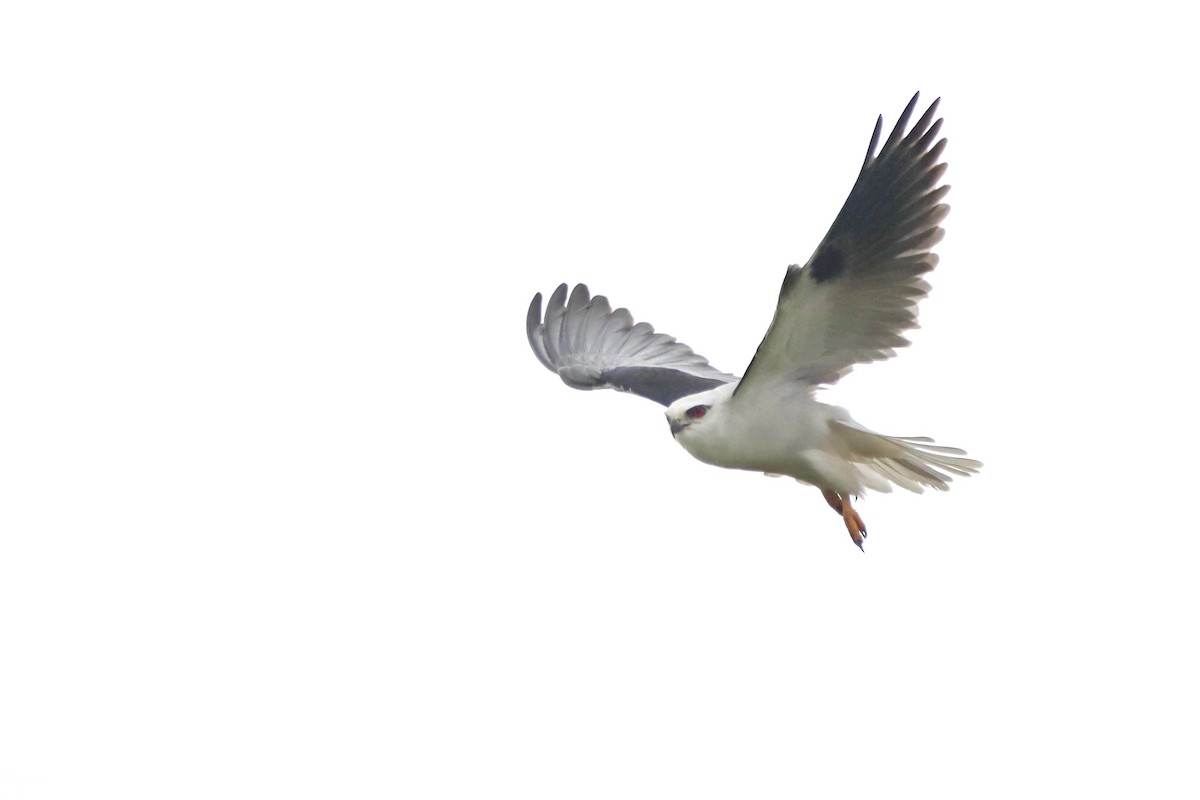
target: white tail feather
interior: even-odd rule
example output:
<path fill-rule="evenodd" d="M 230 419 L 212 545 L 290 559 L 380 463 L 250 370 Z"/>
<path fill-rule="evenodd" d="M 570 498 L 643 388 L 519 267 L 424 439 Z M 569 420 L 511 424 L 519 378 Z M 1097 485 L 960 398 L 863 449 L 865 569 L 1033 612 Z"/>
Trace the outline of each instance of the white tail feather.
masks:
<path fill-rule="evenodd" d="M 983 464 L 967 457 L 962 449 L 937 445 L 928 437 L 894 437 L 876 433 L 849 420 L 834 420 L 833 425 L 843 445 L 849 450 L 852 463 L 862 475 L 867 485 L 878 488 L 880 479 L 917 493 L 922 493 L 925 486 L 946 492 L 954 476 L 964 477 L 978 472 Z"/>

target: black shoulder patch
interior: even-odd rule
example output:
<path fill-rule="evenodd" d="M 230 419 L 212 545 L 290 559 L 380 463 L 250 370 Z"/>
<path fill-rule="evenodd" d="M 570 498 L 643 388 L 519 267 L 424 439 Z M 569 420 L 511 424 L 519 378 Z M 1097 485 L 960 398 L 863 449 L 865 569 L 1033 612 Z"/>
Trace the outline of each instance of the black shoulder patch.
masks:
<path fill-rule="evenodd" d="M 695 376 L 680 370 L 660 367 L 634 367 L 614 367 L 603 374 L 604 381 L 616 389 L 632 393 L 652 400 L 664 406 L 669 406 L 677 399 L 724 385 L 726 381 Z"/>
<path fill-rule="evenodd" d="M 844 271 L 845 265 L 844 257 L 837 247 L 824 242 L 813 257 L 809 264 L 814 280 L 819 283 L 835 278 Z"/>

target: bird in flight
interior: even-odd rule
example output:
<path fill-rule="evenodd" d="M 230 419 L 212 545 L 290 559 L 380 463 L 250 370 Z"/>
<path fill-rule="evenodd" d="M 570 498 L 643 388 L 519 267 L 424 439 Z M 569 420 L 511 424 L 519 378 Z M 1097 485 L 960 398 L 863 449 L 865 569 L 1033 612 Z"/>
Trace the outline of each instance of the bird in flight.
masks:
<path fill-rule="evenodd" d="M 937 445 L 929 438 L 882 435 L 855 421 L 845 409 L 816 401 L 815 389 L 838 381 L 857 364 L 887 359 L 909 343 L 901 334 L 916 327 L 917 304 L 931 289 L 923 277 L 938 264 L 932 249 L 942 238 L 949 207 L 941 202 L 951 187 L 940 183 L 947 166 L 941 159 L 947 140 L 937 138 L 944 120 L 936 118 L 938 100 L 908 129 L 920 93 L 913 97 L 877 154 L 883 119 L 879 116 L 859 176 L 834 222 L 806 264 L 787 267 L 774 317 L 743 377 L 721 372 L 689 347 L 633 318 L 625 308 L 612 309 L 605 296 L 591 297 L 586 285 L 561 285 L 550 295 L 543 317 L 541 293 L 535 294 L 527 313 L 528 340 L 539 361 L 576 389 L 612 388 L 645 397 L 665 406 L 670 430 L 676 441 L 696 459 L 716 466 L 788 476 L 819 489 L 861 550 L 867 530 L 851 501 L 868 489 L 887 492 L 894 485 L 919 493 L 925 486 L 945 491 L 953 477 L 975 473 L 982 466 L 959 449 Z"/>

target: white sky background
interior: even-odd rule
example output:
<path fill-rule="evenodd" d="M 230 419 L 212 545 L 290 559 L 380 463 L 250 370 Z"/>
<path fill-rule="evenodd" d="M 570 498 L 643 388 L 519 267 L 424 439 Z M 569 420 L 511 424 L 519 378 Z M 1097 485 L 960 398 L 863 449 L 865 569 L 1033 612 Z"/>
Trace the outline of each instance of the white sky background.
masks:
<path fill-rule="evenodd" d="M 622 5 L 462 5 L 400 11 L 391 4 L 46 4 L 4 9 L 0 23 L 0 796 L 10 798 L 404 797 L 408 798 L 1195 797 L 1197 714 L 1194 374 L 1197 70 L 1190 26 L 1148 2 L 1126 17 L 1034 4 L 984 16 L 945 7 Z M 531 294 L 581 280 L 730 371 L 743 371 L 768 323 L 785 266 L 808 258 L 853 183 L 878 112 L 890 128 L 914 90 L 943 99 L 952 211 L 914 346 L 892 362 L 861 368 L 826 395 L 872 428 L 966 447 L 986 468 L 947 494 L 869 496 L 860 506 L 872 535 L 861 554 L 813 488 L 702 466 L 671 441 L 660 407 L 635 397 L 570 391 L 536 362 L 523 337 Z"/>

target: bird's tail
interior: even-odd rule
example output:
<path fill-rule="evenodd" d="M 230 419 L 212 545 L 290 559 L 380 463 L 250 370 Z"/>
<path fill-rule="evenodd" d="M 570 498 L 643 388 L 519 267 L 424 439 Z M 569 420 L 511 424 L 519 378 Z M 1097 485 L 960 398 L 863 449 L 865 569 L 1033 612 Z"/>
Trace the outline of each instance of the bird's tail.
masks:
<path fill-rule="evenodd" d="M 954 476 L 965 477 L 978 472 L 982 465 L 979 461 L 965 457 L 965 451 L 957 448 L 937 445 L 928 437 L 896 437 L 876 433 L 849 420 L 835 420 L 833 424 L 839 433 L 838 437 L 851 453 L 851 460 L 862 475 L 866 484 L 875 490 L 889 491 L 891 483 L 917 493 L 923 492 L 926 486 L 945 492 Z"/>

